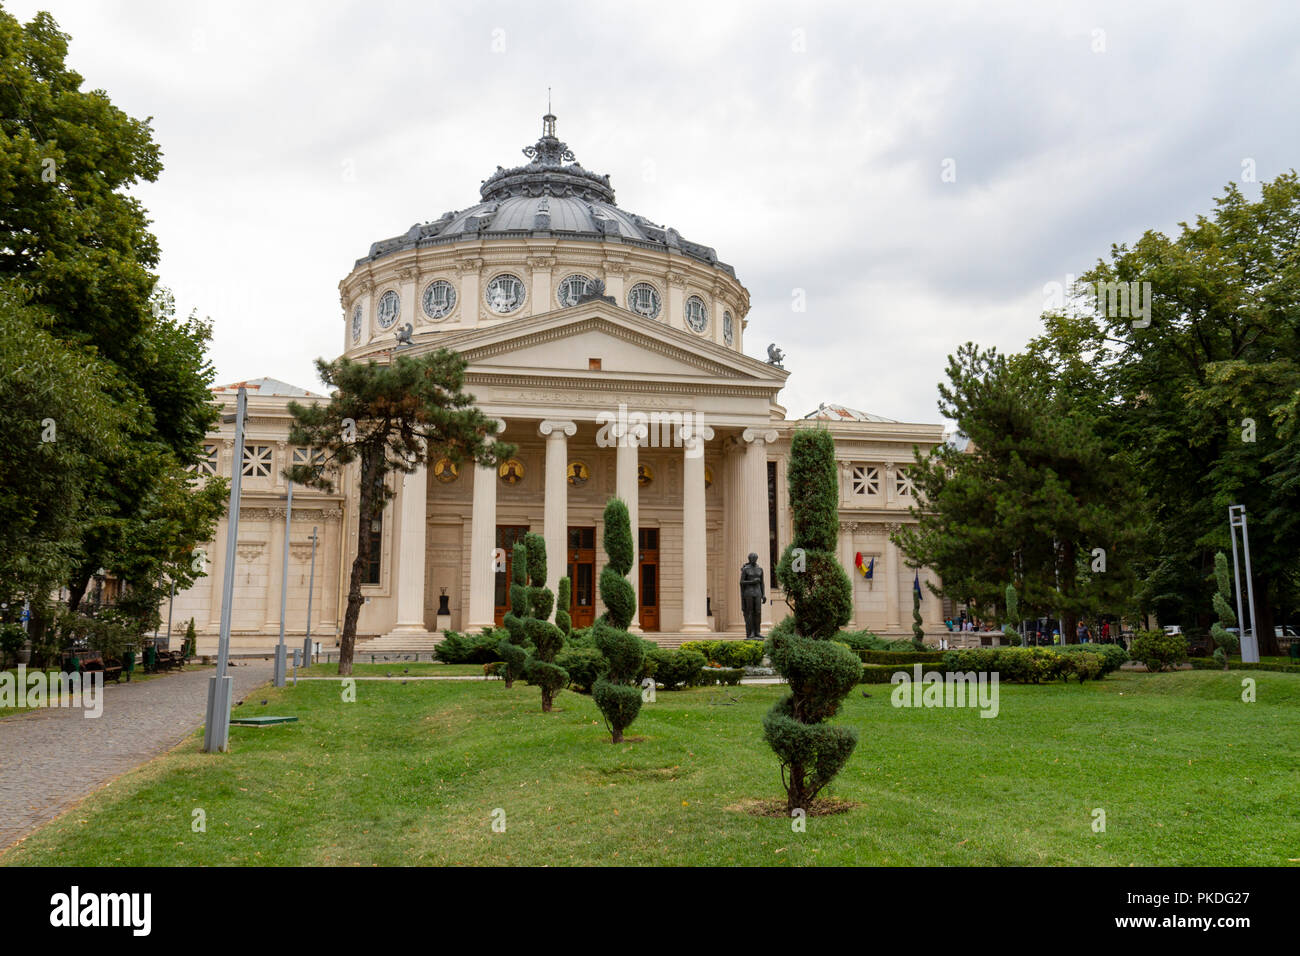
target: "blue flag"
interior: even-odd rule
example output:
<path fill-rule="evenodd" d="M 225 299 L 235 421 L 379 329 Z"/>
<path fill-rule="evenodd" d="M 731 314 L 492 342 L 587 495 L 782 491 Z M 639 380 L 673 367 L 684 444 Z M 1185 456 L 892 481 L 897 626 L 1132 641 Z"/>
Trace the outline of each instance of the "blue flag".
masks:
<path fill-rule="evenodd" d="M 918 598 L 922 597 L 922 593 L 921 588 L 919 581 L 919 569 L 914 576 L 914 590 Z"/>

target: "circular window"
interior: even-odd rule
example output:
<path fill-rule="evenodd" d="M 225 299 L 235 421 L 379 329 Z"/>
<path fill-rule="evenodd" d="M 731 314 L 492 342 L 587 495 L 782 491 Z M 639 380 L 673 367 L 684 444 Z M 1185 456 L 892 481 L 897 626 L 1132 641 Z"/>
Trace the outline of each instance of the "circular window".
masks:
<path fill-rule="evenodd" d="M 433 467 L 433 471 L 436 478 L 440 481 L 446 483 L 452 482 L 458 477 L 459 471 L 458 466 L 448 458 L 444 457 L 438 460 Z"/>
<path fill-rule="evenodd" d="M 693 294 L 685 301 L 685 317 L 687 325 L 694 331 L 698 333 L 704 332 L 708 324 L 708 317 L 707 308 L 702 298 Z"/>
<path fill-rule="evenodd" d="M 395 291 L 389 290 L 383 294 L 378 303 L 377 316 L 378 323 L 383 330 L 391 327 L 397 320 L 400 308 L 400 300 L 398 295 Z"/>
<path fill-rule="evenodd" d="M 648 318 L 657 318 L 661 308 L 661 298 L 654 286 L 648 283 L 642 282 L 633 286 L 627 296 L 628 307 L 630 311 Z"/>
<path fill-rule="evenodd" d="M 732 345 L 734 338 L 734 324 L 732 315 L 729 311 L 725 311 L 723 319 L 723 334 L 724 340 L 727 345 Z"/>
<path fill-rule="evenodd" d="M 486 293 L 486 301 L 490 309 L 497 314 L 509 314 L 519 309 L 523 304 L 525 297 L 525 290 L 524 283 L 516 276 L 507 273 L 496 276 L 488 283 Z"/>
<path fill-rule="evenodd" d="M 586 293 L 591 278 L 578 274 L 567 276 L 560 284 L 557 293 L 557 299 L 562 307 L 570 307 L 576 305 L 581 296 Z"/>
<path fill-rule="evenodd" d="M 361 306 L 358 302 L 354 307 L 352 315 L 351 325 L 352 339 L 354 343 L 359 341 L 361 335 L 363 320 L 363 311 Z"/>
<path fill-rule="evenodd" d="M 437 280 L 426 287 L 422 301 L 422 308 L 427 317 L 436 320 L 444 318 L 449 315 L 454 308 L 457 300 L 456 291 L 452 284 L 444 280 Z"/>

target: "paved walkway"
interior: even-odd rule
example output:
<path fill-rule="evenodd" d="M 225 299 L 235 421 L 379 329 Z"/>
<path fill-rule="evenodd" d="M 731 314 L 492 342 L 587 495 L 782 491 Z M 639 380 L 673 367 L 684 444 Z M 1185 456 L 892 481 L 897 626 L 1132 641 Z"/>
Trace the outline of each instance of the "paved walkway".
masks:
<path fill-rule="evenodd" d="M 102 717 L 88 720 L 81 708 L 50 708 L 0 720 L 0 851 L 60 814 L 67 807 L 116 776 L 175 746 L 203 723 L 209 678 L 216 672 L 214 666 L 138 682 L 106 685 Z M 272 663 L 259 661 L 230 668 L 236 701 L 244 698 L 252 690 L 272 678 Z"/>

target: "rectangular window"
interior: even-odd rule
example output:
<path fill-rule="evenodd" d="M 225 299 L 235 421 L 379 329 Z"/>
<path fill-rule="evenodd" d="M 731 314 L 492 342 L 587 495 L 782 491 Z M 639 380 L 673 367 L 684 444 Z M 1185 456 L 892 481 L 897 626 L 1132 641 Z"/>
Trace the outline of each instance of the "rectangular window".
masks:
<path fill-rule="evenodd" d="M 659 550 L 659 529 L 655 528 L 641 528 L 639 531 L 639 551 L 643 552 Z"/>
<path fill-rule="evenodd" d="M 218 458 L 218 445 L 206 443 L 202 447 L 202 452 L 196 463 L 188 469 L 201 476 L 215 476 L 217 472 Z"/>

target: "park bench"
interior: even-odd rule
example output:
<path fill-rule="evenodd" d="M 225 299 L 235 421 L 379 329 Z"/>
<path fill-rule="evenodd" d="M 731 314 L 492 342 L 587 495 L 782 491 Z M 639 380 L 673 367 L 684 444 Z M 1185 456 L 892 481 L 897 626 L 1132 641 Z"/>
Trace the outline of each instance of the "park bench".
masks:
<path fill-rule="evenodd" d="M 115 682 L 120 682 L 123 668 L 121 663 L 110 659 L 106 660 L 100 651 L 93 650 L 71 652 L 73 667 L 68 667 L 65 663 L 65 670 L 71 671 L 75 669 L 76 673 L 87 674 L 98 672 L 103 673 L 105 681 L 111 680 Z"/>

